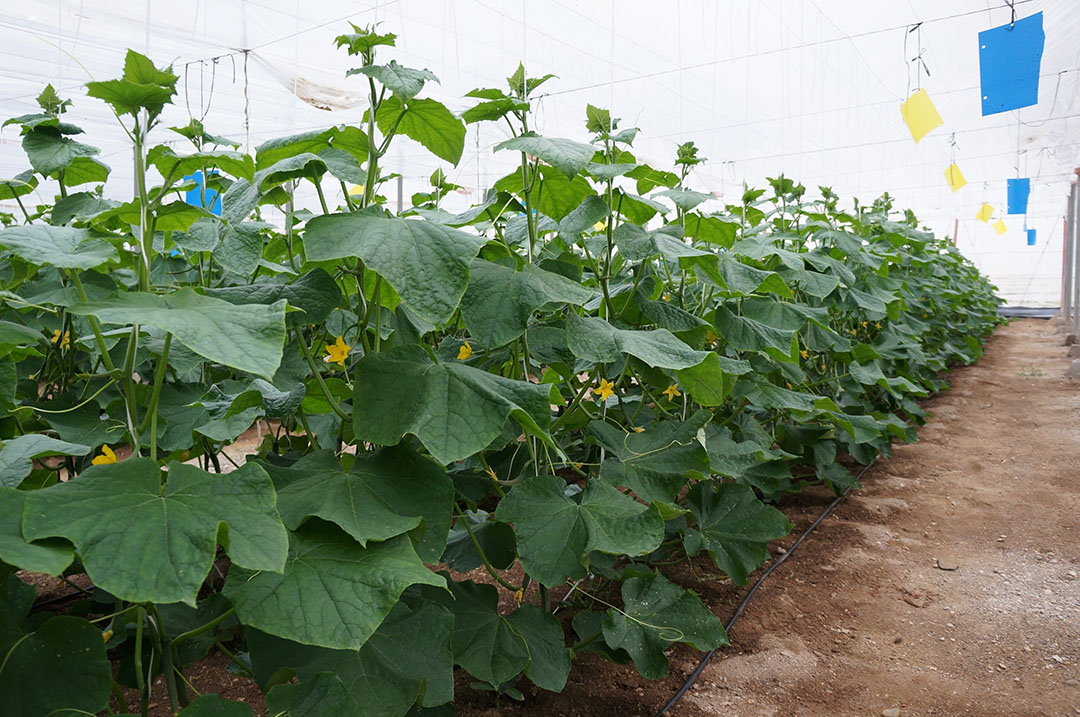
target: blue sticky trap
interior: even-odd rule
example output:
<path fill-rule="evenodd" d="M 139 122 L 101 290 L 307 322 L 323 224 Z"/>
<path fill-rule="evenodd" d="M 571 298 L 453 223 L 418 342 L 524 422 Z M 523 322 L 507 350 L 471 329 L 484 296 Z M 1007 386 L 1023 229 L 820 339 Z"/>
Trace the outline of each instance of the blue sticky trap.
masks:
<path fill-rule="evenodd" d="M 1030 190 L 1030 178 L 1007 179 L 1007 214 L 1026 214 Z"/>
<path fill-rule="evenodd" d="M 979 46 L 982 116 L 1013 110 L 1037 104 L 1039 77 L 1045 38 L 1043 27 L 1043 14 L 1040 12 L 1012 23 L 980 32 L 978 36 Z"/>
<path fill-rule="evenodd" d="M 1027 246 L 1036 246 L 1036 229 L 1029 229 L 1026 231 L 1027 237 Z"/>
<path fill-rule="evenodd" d="M 216 190 L 208 188 L 205 191 L 205 198 L 206 204 L 203 205 L 203 195 L 202 191 L 203 179 L 201 171 L 196 171 L 194 174 L 185 176 L 184 181 L 195 181 L 197 186 L 186 193 L 185 202 L 190 205 L 198 207 L 202 206 L 210 211 L 214 215 L 220 216 L 222 211 L 222 203 L 221 198 Z M 212 172 L 211 176 L 217 173 Z"/>

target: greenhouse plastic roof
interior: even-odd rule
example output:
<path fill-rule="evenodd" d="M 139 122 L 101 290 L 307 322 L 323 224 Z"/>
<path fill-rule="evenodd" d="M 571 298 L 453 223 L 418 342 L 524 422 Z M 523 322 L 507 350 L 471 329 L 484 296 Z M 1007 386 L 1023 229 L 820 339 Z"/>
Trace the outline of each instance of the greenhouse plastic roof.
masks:
<path fill-rule="evenodd" d="M 34 111 L 36 94 L 49 82 L 76 102 L 69 115 L 113 170 L 105 195 L 128 197 L 133 183 L 130 144 L 104 103 L 85 97 L 85 81 L 119 76 L 127 46 L 178 72 L 180 93 L 153 140 L 176 142 L 166 127 L 202 117 L 209 131 L 236 139 L 252 150 L 267 139 L 342 123 L 358 124 L 367 104 L 360 79 L 344 77 L 352 59 L 332 45 L 334 36 L 373 22 L 398 35 L 398 46 L 384 55 L 408 66 L 429 68 L 442 80 L 425 91 L 459 112 L 473 104 L 463 95 L 474 87 L 500 86 L 521 60 L 531 75 L 554 73 L 534 104 L 536 129 L 543 134 L 585 140 L 585 104 L 609 107 L 622 124 L 643 129 L 633 147 L 639 160 L 670 168 L 677 144 L 692 139 L 709 160 L 691 175 L 692 187 L 715 194 L 714 210 L 739 199 L 744 181 L 755 187 L 782 173 L 808 186 L 829 185 L 849 205 L 853 196 L 867 203 L 886 191 L 941 235 L 957 234 L 959 247 L 995 280 L 1011 304 L 1056 305 L 1059 299 L 1065 198 L 1080 156 L 1080 9 L 1075 0 L 1016 0 L 1017 19 L 1042 11 L 1045 34 L 1037 106 L 982 117 L 978 33 L 1011 22 L 1013 12 L 999 0 L 907 0 L 893 3 L 817 0 L 794 3 L 777 0 L 683 0 L 661 4 L 639 0 L 404 0 L 376 2 L 357 0 L 192 0 L 182 3 L 153 0 L 19 0 L 0 8 L 0 102 L 5 118 Z M 456 169 L 443 165 L 450 179 L 464 188 L 455 203 L 473 203 L 517 161 L 491 151 L 507 134 L 503 125 L 469 125 L 465 154 Z M 385 164 L 401 175 L 406 204 L 441 162 L 403 138 Z M 900 103 L 919 87 L 928 92 L 944 122 L 916 145 L 900 114 Z M 14 127 L 0 133 L 0 178 L 28 168 Z M 1006 215 L 1006 179 L 1031 177 L 1028 215 Z M 974 217 L 985 202 L 1007 226 L 1004 235 Z M 955 161 L 968 183 L 953 194 L 944 172 Z M 37 190 L 38 202 L 52 199 L 48 182 Z M 1036 229 L 1037 243 L 1028 247 L 1024 228 Z"/>

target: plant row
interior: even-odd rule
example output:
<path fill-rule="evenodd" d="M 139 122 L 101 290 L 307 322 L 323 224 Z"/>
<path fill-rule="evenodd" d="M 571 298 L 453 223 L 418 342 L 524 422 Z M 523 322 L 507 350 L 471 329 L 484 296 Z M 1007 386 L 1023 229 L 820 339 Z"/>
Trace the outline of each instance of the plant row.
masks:
<path fill-rule="evenodd" d="M 479 688 L 520 700 L 525 679 L 543 690 L 563 690 L 575 656 L 592 650 L 656 680 L 668 674 L 667 648 L 680 642 L 705 651 L 727 644 L 722 624 L 692 591 L 669 580 L 664 567 L 704 555 L 738 585 L 769 558 L 767 546 L 792 528 L 772 503 L 782 494 L 823 482 L 837 492 L 857 484 L 849 467 L 889 453 L 893 440 L 912 441 L 924 415 L 916 400 L 943 388 L 946 368 L 975 360 L 997 319 L 994 289 L 953 246 L 919 229 L 914 215 L 894 211 L 890 196 L 845 210 L 828 187 L 809 200 L 802 185 L 782 176 L 728 204 L 694 187 L 694 168 L 706 161 L 691 142 L 679 146 L 670 171 L 640 162 L 632 148 L 638 133 L 601 108 L 587 107 L 584 141 L 541 136 L 530 128 L 531 98 L 551 76 L 531 77 L 520 66 L 503 88 L 471 91 L 475 104 L 459 117 L 423 92 L 435 75 L 375 58 L 394 46 L 395 36 L 356 26 L 336 42 L 358 61 L 353 74 L 371 95 L 362 122 L 268 141 L 251 156 L 197 122 L 165 129 L 160 118 L 176 93 L 176 74 L 129 50 L 121 78 L 87 84 L 88 95 L 109 104 L 134 147 L 137 191 L 127 203 L 103 198 L 109 170 L 70 119 L 71 103 L 46 87 L 37 113 L 11 119 L 32 168 L 0 184 L 0 199 L 15 200 L 21 214 L 0 216 L 0 702 L 14 715 L 146 713 L 163 681 L 172 710 L 187 715 L 249 715 L 250 707 L 194 691 L 184 670 L 210 653 L 223 653 L 234 671 L 257 679 L 272 715 L 450 715 L 457 667 Z M 508 138 L 491 148 L 518 164 L 476 206 L 457 214 L 442 206 L 455 187 L 440 169 L 402 214 L 391 212 L 380 192 L 392 175 L 381 164 L 393 142 L 414 141 L 450 165 L 462 157 L 467 124 L 499 122 Z M 53 610 L 38 602 L 27 573 L 90 577 L 82 598 Z M 296 208 L 293 195 L 306 182 L 318 192 L 319 212 Z M 232 444 L 254 432 L 264 439 L 246 456 Z M 59 188 L 54 201 L 39 200 L 44 187 Z M 139 691 L 129 705 L 121 687 Z"/>

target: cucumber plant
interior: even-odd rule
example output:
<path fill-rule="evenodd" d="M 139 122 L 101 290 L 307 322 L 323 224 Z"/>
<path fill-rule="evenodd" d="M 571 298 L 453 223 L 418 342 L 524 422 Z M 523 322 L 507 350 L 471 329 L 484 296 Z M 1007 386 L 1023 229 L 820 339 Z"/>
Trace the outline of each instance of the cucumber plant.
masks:
<path fill-rule="evenodd" d="M 475 103 L 459 117 L 423 92 L 435 75 L 384 60 L 396 36 L 355 26 L 336 43 L 359 63 L 349 74 L 367 87 L 370 105 L 361 122 L 270 140 L 250 156 L 197 121 L 166 129 L 160 117 L 176 93 L 176 74 L 129 50 L 121 78 L 88 84 L 88 95 L 110 106 L 134 147 L 137 191 L 124 203 L 101 196 L 109 170 L 70 120 L 75 107 L 47 86 L 38 112 L 6 121 L 18 131 L 31 168 L 0 185 L 22 214 L 0 216 L 0 699 L 15 714 L 146 712 L 161 683 L 174 713 L 244 715 L 251 708 L 194 691 L 184 670 L 213 651 L 259 682 L 272 715 L 449 714 L 458 667 L 480 688 L 520 700 L 522 680 L 559 692 L 583 650 L 632 663 L 646 679 L 667 675 L 666 649 L 678 642 L 706 651 L 727 644 L 722 624 L 691 590 L 668 579 L 664 567 L 703 555 L 733 582 L 743 584 L 792 526 L 771 503 L 783 493 L 821 482 L 838 491 L 857 484 L 848 466 L 888 454 L 893 440 L 912 440 L 925 415 L 916 400 L 944 387 L 943 371 L 975 360 L 997 319 L 994 289 L 959 252 L 894 209 L 890 196 L 846 210 L 827 186 L 811 201 L 802 186 L 782 176 L 724 206 L 692 184 L 693 168 L 706 160 L 692 142 L 676 147 L 673 170 L 651 167 L 633 154 L 637 132 L 600 107 L 585 108 L 585 141 L 542 136 L 530 121 L 535 92 L 553 76 L 531 77 L 520 65 L 503 87 L 470 91 Z M 453 215 L 440 200 L 455 188 L 440 169 L 407 210 L 394 214 L 380 192 L 391 177 L 382 162 L 392 144 L 412 140 L 451 166 L 462 157 L 467 124 L 503 124 L 509 137 L 493 147 L 517 163 L 475 207 Z M 53 611 L 36 600 L 26 573 L 89 576 L 85 599 Z M 295 207 L 296 186 L 312 184 L 320 212 Z M 265 437 L 246 457 L 231 446 L 254 430 Z M 47 185 L 59 189 L 53 202 L 26 206 Z M 264 221 L 266 207 L 280 209 L 283 222 Z M 126 704 L 122 687 L 137 689 L 137 703 Z"/>

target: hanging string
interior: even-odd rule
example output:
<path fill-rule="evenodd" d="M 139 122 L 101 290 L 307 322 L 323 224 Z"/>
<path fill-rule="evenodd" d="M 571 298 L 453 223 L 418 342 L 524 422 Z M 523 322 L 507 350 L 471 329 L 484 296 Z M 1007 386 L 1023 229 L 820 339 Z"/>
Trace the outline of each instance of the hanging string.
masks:
<path fill-rule="evenodd" d="M 915 90 L 918 91 L 922 89 L 922 74 L 919 70 L 920 65 L 930 78 L 930 69 L 927 65 L 927 60 L 922 59 L 922 54 L 928 50 L 922 46 L 922 23 L 916 23 L 915 26 L 907 31 L 908 35 L 915 31 L 915 38 L 919 52 L 916 56 L 912 58 L 912 62 L 915 66 Z"/>
<path fill-rule="evenodd" d="M 189 82 L 190 66 L 197 63 L 200 67 L 200 92 L 199 105 L 200 113 L 198 119 L 202 123 L 208 115 L 211 108 L 216 86 L 216 70 L 221 59 L 228 57 L 232 65 L 232 84 L 236 83 L 236 70 L 235 55 L 231 53 L 206 59 L 202 59 L 185 63 L 183 68 L 184 82 L 184 94 L 185 104 L 189 117 L 195 116 L 191 109 L 190 102 Z M 211 80 L 209 94 L 205 94 L 203 90 L 205 65 L 208 61 L 211 65 Z M 245 52 L 245 67 L 246 63 L 246 50 Z"/>
<path fill-rule="evenodd" d="M 244 49 L 243 54 L 244 59 L 243 66 L 244 88 L 244 117 L 245 139 L 245 152 L 250 154 L 250 123 L 249 100 L 248 60 L 250 50 Z"/>
<path fill-rule="evenodd" d="M 949 143 L 950 147 L 950 163 L 955 165 L 956 161 L 956 151 L 958 147 L 955 137 L 955 132 L 950 135 Z"/>

